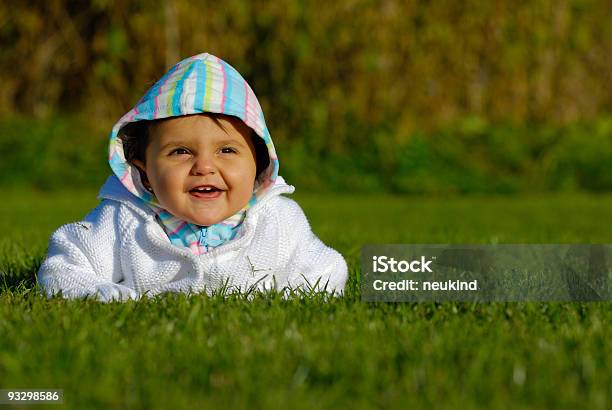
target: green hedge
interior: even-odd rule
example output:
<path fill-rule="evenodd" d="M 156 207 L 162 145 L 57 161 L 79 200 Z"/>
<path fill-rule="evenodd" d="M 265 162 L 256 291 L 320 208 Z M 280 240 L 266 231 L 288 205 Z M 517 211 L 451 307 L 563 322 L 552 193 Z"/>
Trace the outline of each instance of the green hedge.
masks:
<path fill-rule="evenodd" d="M 509 124 L 490 124 L 480 118 L 472 117 L 439 130 L 430 132 L 414 132 L 404 135 L 395 134 L 392 128 L 356 126 L 353 141 L 336 149 L 322 148 L 315 134 L 293 142 L 277 142 L 282 176 L 300 189 L 317 191 L 418 193 L 437 194 L 460 193 L 502 193 L 581 190 L 599 192 L 612 190 L 612 117 L 562 126 L 535 124 L 520 126 Z M 43 189 L 58 189 L 66 186 L 83 187 L 100 185 L 110 172 L 107 162 L 107 133 L 112 124 L 99 124 L 77 117 L 61 117 L 51 120 L 34 120 L 26 118 L 0 119 L 0 152 L 4 153 L 0 166 L 0 186 L 30 185 Z"/>
<path fill-rule="evenodd" d="M 65 187 L 77 187 L 94 186 L 103 182 L 110 169 L 107 160 L 107 140 L 85 120 L 72 117 L 61 117 L 50 120 L 35 120 L 27 118 L 4 119 L 0 121 L 0 150 L 3 154 L 0 163 L 0 185 L 9 186 L 28 185 L 43 189 L 59 189 Z"/>

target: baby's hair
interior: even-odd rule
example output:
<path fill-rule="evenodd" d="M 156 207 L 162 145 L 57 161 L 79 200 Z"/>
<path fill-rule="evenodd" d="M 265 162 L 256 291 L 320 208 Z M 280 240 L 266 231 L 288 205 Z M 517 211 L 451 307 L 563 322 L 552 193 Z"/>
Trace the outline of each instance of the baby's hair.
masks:
<path fill-rule="evenodd" d="M 139 160 L 145 163 L 145 152 L 150 140 L 151 128 L 166 119 L 159 119 L 155 120 L 143 120 L 126 124 L 119 132 L 119 137 L 122 142 L 125 158 L 128 163 L 135 165 L 134 160 Z M 270 162 L 268 150 L 264 141 L 251 129 L 251 139 L 255 148 L 256 174 L 257 178 L 267 168 Z M 224 114 L 209 114 L 213 121 L 222 128 L 224 128 L 218 117 L 224 117 Z"/>

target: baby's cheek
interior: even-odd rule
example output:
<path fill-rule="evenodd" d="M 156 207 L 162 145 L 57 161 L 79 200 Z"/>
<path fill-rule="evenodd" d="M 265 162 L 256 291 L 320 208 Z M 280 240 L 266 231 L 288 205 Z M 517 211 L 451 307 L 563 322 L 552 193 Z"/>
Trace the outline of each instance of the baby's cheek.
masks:
<path fill-rule="evenodd" d="M 256 175 L 256 168 L 255 163 L 246 163 L 242 162 L 240 166 L 235 169 L 230 171 L 232 175 L 232 180 L 240 183 L 243 185 L 248 187 L 252 190 L 254 184 L 250 184 L 251 180 L 254 183 Z"/>
<path fill-rule="evenodd" d="M 242 198 L 242 203 L 241 208 L 247 205 L 253 196 L 253 194 L 254 190 L 252 189 L 248 190 L 245 190 L 244 195 Z"/>
<path fill-rule="evenodd" d="M 234 185 L 234 190 L 249 198 L 251 195 L 254 189 L 255 178 L 249 174 L 243 174 L 240 179 L 238 183 Z"/>
<path fill-rule="evenodd" d="M 176 180 L 170 175 L 166 175 L 158 180 L 158 193 L 156 190 L 156 196 L 160 202 L 166 202 L 166 204 L 172 203 L 178 193 L 178 184 Z"/>
<path fill-rule="evenodd" d="M 242 206 L 246 205 L 246 204 L 250 199 L 253 193 L 254 189 L 254 176 L 252 180 L 250 175 L 241 174 L 239 178 L 237 178 L 231 188 L 232 197 L 237 201 L 240 201 Z"/>

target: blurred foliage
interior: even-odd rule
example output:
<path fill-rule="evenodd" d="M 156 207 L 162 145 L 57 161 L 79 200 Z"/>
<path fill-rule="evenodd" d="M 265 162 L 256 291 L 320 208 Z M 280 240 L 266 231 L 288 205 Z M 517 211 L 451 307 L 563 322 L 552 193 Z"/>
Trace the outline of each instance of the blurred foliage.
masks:
<path fill-rule="evenodd" d="M 369 137 L 360 144 L 353 144 L 351 155 L 326 150 L 314 157 L 308 140 L 276 144 L 280 155 L 281 175 L 301 190 L 445 194 L 462 193 L 506 193 L 585 190 L 595 192 L 609 191 L 612 183 L 612 118 L 578 122 L 565 126 L 535 124 L 519 125 L 508 123 L 490 124 L 477 117 L 471 117 L 447 127 L 432 131 L 414 131 L 401 142 L 393 142 L 393 129 L 362 129 Z M 69 187 L 95 187 L 101 185 L 111 172 L 107 162 L 107 132 L 103 126 L 93 127 L 88 118 L 62 116 L 44 120 L 16 117 L 0 121 L 0 152 L 6 153 L 0 163 L 0 187 L 30 185 L 47 190 Z"/>
<path fill-rule="evenodd" d="M 32 121 L 28 118 L 16 118 L 9 120 L 0 121 L 0 150 L 3 154 L 0 164 L 0 185 L 11 186 L 32 185 L 45 190 L 73 187 L 95 186 L 105 181 L 105 176 L 110 174 L 110 168 L 107 161 L 107 140 L 99 133 L 93 131 L 88 121 L 79 118 L 62 117 L 51 120 Z"/>
<path fill-rule="evenodd" d="M 601 190 L 612 187 L 605 164 L 610 155 L 612 143 L 608 120 L 612 105 L 612 3 L 604 0 L 470 1 L 458 2 L 342 0 L 337 2 L 292 0 L 266 1 L 229 0 L 222 3 L 207 1 L 50 0 L 0 3 L 0 115 L 4 120 L 0 145 L 21 133 L 51 136 L 62 132 L 54 121 L 51 130 L 21 128 L 9 131 L 14 118 L 36 117 L 42 120 L 76 114 L 90 123 L 83 132 L 104 126 L 106 130 L 77 140 L 81 153 L 92 137 L 101 139 L 91 145 L 99 146 L 112 125 L 172 64 L 188 56 L 206 51 L 222 57 L 240 71 L 258 95 L 275 142 L 283 147 L 284 171 L 308 186 L 420 192 L 449 191 L 519 191 L 536 187 Z M 44 185 L 52 178 L 41 168 L 35 181 Z M 85 183 L 88 177 L 81 175 L 75 180 Z M 45 144 L 67 144 L 64 140 Z"/>

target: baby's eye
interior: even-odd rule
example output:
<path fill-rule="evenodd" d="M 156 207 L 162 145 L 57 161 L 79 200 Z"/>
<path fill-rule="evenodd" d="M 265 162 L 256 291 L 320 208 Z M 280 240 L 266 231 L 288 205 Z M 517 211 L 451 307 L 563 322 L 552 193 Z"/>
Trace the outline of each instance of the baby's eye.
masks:
<path fill-rule="evenodd" d="M 230 147 L 224 147 L 222 148 L 221 149 L 221 153 L 228 154 L 237 152 L 234 148 Z"/>
<path fill-rule="evenodd" d="M 173 150 L 172 150 L 170 154 L 173 155 L 182 155 L 189 154 L 188 150 L 187 150 L 184 148 L 177 148 Z"/>

